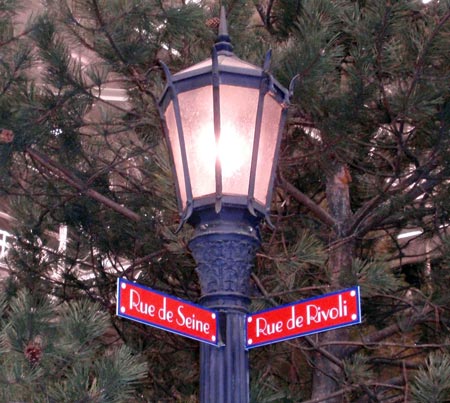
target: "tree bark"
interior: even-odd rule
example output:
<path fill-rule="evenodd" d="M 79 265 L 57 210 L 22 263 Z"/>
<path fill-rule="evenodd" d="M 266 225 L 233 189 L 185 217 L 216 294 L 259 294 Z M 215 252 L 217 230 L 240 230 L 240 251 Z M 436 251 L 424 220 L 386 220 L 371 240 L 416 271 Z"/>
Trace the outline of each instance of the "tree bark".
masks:
<path fill-rule="evenodd" d="M 327 176 L 326 193 L 329 213 L 335 222 L 334 228 L 330 234 L 330 244 L 337 245 L 330 249 L 328 268 L 329 281 L 333 291 L 349 285 L 346 280 L 350 275 L 355 246 L 353 240 L 347 240 L 348 230 L 351 224 L 353 214 L 351 210 L 349 186 L 351 179 L 348 169 L 344 164 L 335 163 L 331 168 Z M 348 339 L 348 330 L 345 328 L 323 333 L 318 336 L 319 345 L 336 359 L 332 360 L 327 356 L 319 351 L 315 352 L 314 363 L 315 367 L 313 375 L 312 390 L 312 400 L 326 401 L 328 403 L 337 403 L 342 401 L 342 396 L 334 394 L 341 388 L 342 368 L 339 364 L 339 360 L 342 356 L 343 345 L 326 346 L 332 342 L 339 342 Z"/>

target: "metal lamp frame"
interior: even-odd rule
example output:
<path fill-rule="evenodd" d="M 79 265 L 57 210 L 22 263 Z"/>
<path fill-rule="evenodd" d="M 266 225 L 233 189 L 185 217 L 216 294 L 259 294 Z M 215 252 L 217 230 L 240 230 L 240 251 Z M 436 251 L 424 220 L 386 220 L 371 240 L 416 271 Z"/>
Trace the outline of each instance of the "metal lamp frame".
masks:
<path fill-rule="evenodd" d="M 176 179 L 176 188 L 179 210 L 181 218 L 180 227 L 189 220 L 194 210 L 205 206 L 214 205 L 217 213 L 221 211 L 223 205 L 238 206 L 245 206 L 252 215 L 262 215 L 270 225 L 269 212 L 272 195 L 272 191 L 282 132 L 284 127 L 289 101 L 289 92 L 282 85 L 278 83 L 268 71 L 270 66 L 271 51 L 267 52 L 262 69 L 252 65 L 247 68 L 219 64 L 219 56 L 234 57 L 226 29 L 222 29 L 217 41 L 212 50 L 211 64 L 193 71 L 189 70 L 172 75 L 165 64 L 161 62 L 166 77 L 167 83 L 159 103 L 160 115 L 164 120 L 164 111 L 172 101 L 177 129 L 180 148 L 186 195 L 186 207 L 182 205 L 179 183 L 174 163 L 172 163 L 173 174 Z M 193 198 L 181 113 L 178 98 L 180 93 L 208 86 L 212 86 L 213 96 L 213 108 L 214 132 L 217 144 L 220 137 L 221 124 L 220 85 L 228 85 L 247 88 L 258 89 L 259 93 L 256 116 L 248 191 L 246 195 L 236 195 L 222 194 L 222 168 L 218 158 L 215 162 L 215 178 L 216 186 L 215 193 Z M 282 106 L 282 110 L 278 127 L 277 139 L 266 199 L 264 206 L 254 198 L 257 161 L 264 107 L 264 100 L 267 93 L 274 97 L 277 102 Z M 170 143 L 167 125 L 164 125 L 167 143 Z"/>

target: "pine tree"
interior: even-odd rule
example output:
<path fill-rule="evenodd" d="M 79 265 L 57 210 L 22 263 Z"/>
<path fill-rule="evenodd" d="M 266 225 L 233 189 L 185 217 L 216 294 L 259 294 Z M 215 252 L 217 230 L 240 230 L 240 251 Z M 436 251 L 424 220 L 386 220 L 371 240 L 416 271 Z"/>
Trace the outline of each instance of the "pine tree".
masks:
<path fill-rule="evenodd" d="M 235 54 L 258 65 L 268 47 L 274 50 L 273 74 L 292 92 L 292 105 L 283 142 L 271 219 L 276 229 L 262 228 L 263 246 L 252 277 L 254 294 L 252 307 L 255 311 L 355 285 L 362 287 L 363 324 L 251 350 L 252 401 L 320 402 L 421 401 L 434 393 L 435 399 L 447 399 L 446 375 L 449 349 L 449 292 L 448 255 L 450 99 L 450 1 L 384 0 L 231 0 L 219 2 L 226 7 Z M 174 71 L 208 57 L 216 32 L 219 1 L 200 2 L 137 0 L 48 0 L 22 25 L 28 3 L 3 2 L 1 6 L 0 186 L 17 220 L 14 245 L 8 257 L 11 284 L 20 289 L 17 300 L 59 301 L 49 310 L 62 319 L 64 310 L 75 304 L 82 314 L 110 315 L 118 342 L 146 356 L 149 376 L 138 389 L 143 401 L 195 401 L 198 387 L 198 346 L 194 342 L 114 317 L 115 282 L 119 275 L 194 302 L 200 297 L 193 261 L 186 246 L 191 234 L 187 226 L 174 235 L 178 223 L 171 174 L 156 104 L 164 84 L 158 60 L 162 59 Z M 80 400 L 88 387 L 99 393 L 104 355 L 98 362 L 90 356 L 76 361 L 78 383 L 68 383 L 69 375 L 46 384 L 55 393 L 72 393 Z M 22 362 L 50 359 L 35 338 L 25 338 L 13 353 L 2 335 L 6 371 L 17 371 L 32 382 L 43 374 L 44 368 L 15 369 L 14 354 L 20 354 Z M 62 348 L 66 336 L 62 329 L 52 335 L 52 346 Z M 12 308 L 20 302 L 7 301 L 5 323 L 13 323 Z M 19 383 L 7 393 L 27 394 L 25 384 Z M 96 303 L 94 311 L 82 302 L 85 297 Z M 42 332 L 55 324 L 42 322 Z M 60 241 L 67 228 L 67 242 Z"/>
<path fill-rule="evenodd" d="M 132 401 L 136 388 L 146 375 L 148 367 L 125 346 L 111 347 L 102 344 L 101 337 L 110 327 L 109 317 L 98 305 L 81 300 L 62 304 L 58 306 L 47 297 L 42 296 L 36 297 L 26 290 L 19 290 L 14 297 L 1 299 L 2 316 L 0 332 L 1 365 L 0 380 L 1 385 L 0 394 L 2 401 L 65 402 L 115 402 Z"/>

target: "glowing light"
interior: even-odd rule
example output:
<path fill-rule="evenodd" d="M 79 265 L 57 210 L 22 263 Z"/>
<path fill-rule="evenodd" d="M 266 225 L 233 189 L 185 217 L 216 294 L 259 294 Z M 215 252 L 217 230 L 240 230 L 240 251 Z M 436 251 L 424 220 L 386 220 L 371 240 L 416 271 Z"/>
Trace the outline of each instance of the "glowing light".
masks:
<path fill-rule="evenodd" d="M 247 162 L 251 156 L 251 146 L 247 137 L 246 138 L 230 124 L 225 124 L 222 127 L 218 148 L 216 145 L 214 134 L 211 134 L 211 131 L 205 130 L 199 135 L 197 145 L 200 149 L 198 153 L 204 160 L 205 167 L 214 167 L 217 155 L 221 164 L 222 175 L 225 179 L 231 177 L 239 172 Z"/>
<path fill-rule="evenodd" d="M 223 176 L 230 177 L 239 171 L 240 171 L 243 166 L 250 158 L 251 150 L 251 146 L 248 142 L 248 138 L 246 139 L 231 126 L 225 126 L 222 131 L 219 143 L 218 152 L 216 151 L 217 156 L 217 152 L 221 163 Z"/>

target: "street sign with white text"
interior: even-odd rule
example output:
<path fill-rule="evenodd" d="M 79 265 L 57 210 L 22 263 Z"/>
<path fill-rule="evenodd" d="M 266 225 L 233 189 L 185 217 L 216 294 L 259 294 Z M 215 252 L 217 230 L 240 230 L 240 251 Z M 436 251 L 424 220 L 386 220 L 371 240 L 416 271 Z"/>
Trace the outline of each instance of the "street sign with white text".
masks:
<path fill-rule="evenodd" d="M 271 309 L 247 315 L 246 320 L 246 347 L 251 348 L 334 329 L 361 323 L 360 301 L 359 286 L 349 289 L 339 291 Z"/>
<path fill-rule="evenodd" d="M 129 319 L 213 345 L 218 345 L 218 315 L 213 311 L 188 302 L 151 289 L 135 283 L 119 278 L 117 284 L 117 315 Z"/>

